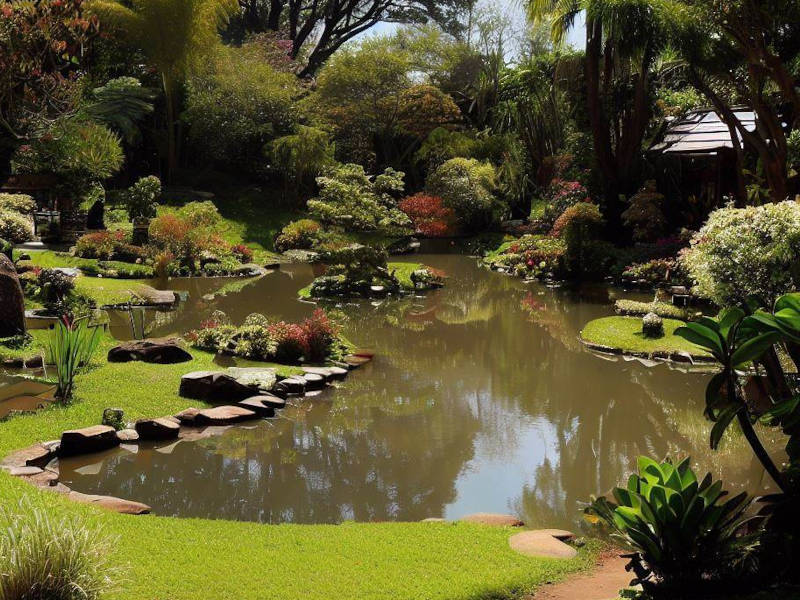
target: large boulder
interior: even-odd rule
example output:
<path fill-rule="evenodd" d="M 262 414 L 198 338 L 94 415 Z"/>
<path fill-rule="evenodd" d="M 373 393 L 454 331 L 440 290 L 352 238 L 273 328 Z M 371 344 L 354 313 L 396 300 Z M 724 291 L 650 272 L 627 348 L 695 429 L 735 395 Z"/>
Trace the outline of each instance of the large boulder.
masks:
<path fill-rule="evenodd" d="M 207 401 L 212 403 L 237 402 L 253 396 L 258 391 L 253 387 L 241 383 L 230 375 L 217 371 L 200 371 L 187 374 L 182 377 L 178 394 L 183 397 Z"/>
<path fill-rule="evenodd" d="M 25 333 L 25 310 L 23 293 L 15 267 L 6 255 L 0 254 L 0 337 L 8 337 Z"/>
<path fill-rule="evenodd" d="M 165 364 L 174 364 L 192 360 L 191 354 L 184 349 L 177 338 L 169 338 L 167 339 L 154 339 L 125 342 L 110 349 L 108 355 L 108 362 L 119 362 L 140 361 L 148 363 Z"/>
<path fill-rule="evenodd" d="M 120 443 L 116 430 L 112 427 L 103 425 L 98 425 L 81 429 L 65 431 L 62 434 L 59 452 L 60 456 L 70 456 L 98 452 L 112 448 L 116 446 Z"/>

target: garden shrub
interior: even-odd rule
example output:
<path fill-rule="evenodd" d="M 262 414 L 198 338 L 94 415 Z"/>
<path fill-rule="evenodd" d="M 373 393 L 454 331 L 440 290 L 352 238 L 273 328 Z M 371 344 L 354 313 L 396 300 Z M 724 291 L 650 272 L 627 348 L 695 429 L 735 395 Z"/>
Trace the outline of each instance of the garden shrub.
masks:
<path fill-rule="evenodd" d="M 534 202 L 531 216 L 531 220 L 541 221 L 543 227 L 552 227 L 558 217 L 573 205 L 583 202 L 587 203 L 591 202 L 590 196 L 583 184 L 577 181 L 572 181 L 556 178 L 551 182 L 542 198 L 541 203 Z"/>
<path fill-rule="evenodd" d="M 139 219 L 150 219 L 156 216 L 156 210 L 159 197 L 160 198 L 162 189 L 160 179 L 155 176 L 147 176 L 139 179 L 129 188 L 125 191 L 124 196 L 129 218 L 132 221 Z"/>
<path fill-rule="evenodd" d="M 338 329 L 332 322 L 324 311 L 316 308 L 311 317 L 304 320 L 301 325 L 304 333 L 307 347 L 307 358 L 311 361 L 321 361 L 330 355 L 332 347 L 338 339 Z"/>
<path fill-rule="evenodd" d="M 785 201 L 757 207 L 718 209 L 710 214 L 707 222 L 692 239 L 690 247 L 680 254 L 680 263 L 694 283 L 694 292 L 720 306 L 738 305 L 753 295 L 760 296 L 765 306 L 771 306 L 778 297 L 785 293 L 796 290 L 800 284 L 800 202 Z"/>
<path fill-rule="evenodd" d="M 664 318 L 680 320 L 687 320 L 688 315 L 686 310 L 672 304 L 665 302 L 644 302 L 622 299 L 615 301 L 615 312 L 620 315 L 631 316 L 643 316 L 649 313 L 654 313 L 660 317 Z"/>
<path fill-rule="evenodd" d="M 318 128 L 305 126 L 298 126 L 296 132 L 276 139 L 269 143 L 266 148 L 267 156 L 271 159 L 273 167 L 289 182 L 294 183 L 299 191 L 308 187 L 307 180 L 316 177 L 326 168 L 334 163 L 334 147 L 331 143 L 329 133 Z"/>
<path fill-rule="evenodd" d="M 548 277 L 559 278 L 565 274 L 565 265 L 564 261 L 565 245 L 562 240 L 548 236 L 528 234 L 511 243 L 504 245 L 499 252 L 493 253 L 486 261 L 493 266 L 511 269 L 514 274 L 521 277 L 540 278 Z"/>
<path fill-rule="evenodd" d="M 114 578 L 120 574 L 113 561 L 115 540 L 92 526 L 82 517 L 59 517 L 44 508 L 25 500 L 15 508 L 5 507 L 0 514 L 0 599 L 96 600 L 107 595 L 115 586 Z"/>
<path fill-rule="evenodd" d="M 622 280 L 632 283 L 646 284 L 652 286 L 664 283 L 671 280 L 673 274 L 679 270 L 675 259 L 654 259 L 643 263 L 639 263 L 628 266 L 622 273 Z"/>
<path fill-rule="evenodd" d="M 474 159 L 456 158 L 447 161 L 434 171 L 426 180 L 426 189 L 432 195 L 442 198 L 444 206 L 454 211 L 461 229 L 466 233 L 473 233 L 484 229 L 498 222 L 503 215 L 505 208 L 495 195 L 496 185 L 496 176 L 494 167 L 488 163 L 483 163 Z"/>
<path fill-rule="evenodd" d="M 322 252 L 317 261 L 328 265 L 327 275 L 313 280 L 311 287 L 311 296 L 320 297 L 339 295 L 351 297 L 371 296 L 371 286 L 382 286 L 387 293 L 399 292 L 400 286 L 398 280 L 387 268 L 387 253 L 383 249 L 356 244 Z"/>
<path fill-rule="evenodd" d="M 648 312 L 642 319 L 642 332 L 645 337 L 650 338 L 658 338 L 664 336 L 664 327 L 662 318 L 654 312 Z"/>
<path fill-rule="evenodd" d="M 656 240 L 665 229 L 667 222 L 662 209 L 664 196 L 657 191 L 655 180 L 648 180 L 639 191 L 630 198 L 628 208 L 621 214 L 624 225 L 632 229 L 632 238 L 638 242 Z"/>
<path fill-rule="evenodd" d="M 429 170 L 434 170 L 450 159 L 459 157 L 466 158 L 474 158 L 479 142 L 472 136 L 464 132 L 451 130 L 443 127 L 437 127 L 430 132 L 415 154 L 416 162 L 425 163 Z"/>
<path fill-rule="evenodd" d="M 236 345 L 236 355 L 252 360 L 266 361 L 277 355 L 277 344 L 267 327 L 260 325 L 244 325 L 237 329 L 235 334 L 230 338 Z"/>
<path fill-rule="evenodd" d="M 419 193 L 403 199 L 399 204 L 399 208 L 408 215 L 417 231 L 427 237 L 443 237 L 452 236 L 455 232 L 455 224 L 457 220 L 455 212 L 452 208 L 445 207 L 443 201 L 440 197 L 423 193 Z"/>
<path fill-rule="evenodd" d="M 4 239 L 15 244 L 27 242 L 33 239 L 34 233 L 33 224 L 30 218 L 16 211 L 0 209 L 0 238 Z"/>
<path fill-rule="evenodd" d="M 25 194 L 16 194 L 0 193 L 0 212 L 5 211 L 10 211 L 25 214 L 32 214 L 36 209 L 36 202 L 32 196 Z"/>
<path fill-rule="evenodd" d="M 230 249 L 231 252 L 236 259 L 240 262 L 245 264 L 252 262 L 254 255 L 253 250 L 247 246 L 243 244 L 234 244 Z"/>
<path fill-rule="evenodd" d="M 388 168 L 381 174 L 375 177 L 374 182 L 367 176 L 362 166 L 354 164 L 346 164 L 329 169 L 324 176 L 317 178 L 319 189 L 319 196 L 308 201 L 308 208 L 311 215 L 324 224 L 341 226 L 347 231 L 379 231 L 392 234 L 401 234 L 406 232 L 412 223 L 407 215 L 397 208 L 397 198 L 404 188 L 403 173 Z"/>
<path fill-rule="evenodd" d="M 311 219 L 302 219 L 288 223 L 283 227 L 274 244 L 275 250 L 279 252 L 284 252 L 290 249 L 304 249 L 309 250 L 315 248 L 319 242 L 322 228 L 318 222 Z"/>
<path fill-rule="evenodd" d="M 591 276 L 603 274 L 606 266 L 610 260 L 612 251 L 609 244 L 599 240 L 604 224 L 603 218 L 597 205 L 586 202 L 580 202 L 571 206 L 562 213 L 554 224 L 550 235 L 562 239 L 566 245 L 564 257 L 567 270 L 574 276 Z"/>
<path fill-rule="evenodd" d="M 124 231 L 98 231 L 83 235 L 76 241 L 74 253 L 76 257 L 96 259 L 111 259 L 117 254 L 117 248 L 127 243 L 127 237 Z"/>
<path fill-rule="evenodd" d="M 270 325 L 267 329 L 276 346 L 275 355 L 275 360 L 282 363 L 297 363 L 301 358 L 309 353 L 309 347 L 307 335 L 303 327 L 298 324 L 281 321 Z"/>

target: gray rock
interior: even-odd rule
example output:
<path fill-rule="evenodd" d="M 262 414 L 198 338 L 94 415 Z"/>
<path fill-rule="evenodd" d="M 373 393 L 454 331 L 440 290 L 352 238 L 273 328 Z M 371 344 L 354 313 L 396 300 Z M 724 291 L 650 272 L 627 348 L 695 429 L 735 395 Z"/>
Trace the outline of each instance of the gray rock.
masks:
<path fill-rule="evenodd" d="M 119 362 L 140 361 L 148 363 L 165 364 L 175 364 L 192 360 L 191 354 L 181 347 L 180 342 L 176 337 L 167 339 L 153 339 L 125 342 L 109 350 L 108 357 L 108 362 Z"/>
<path fill-rule="evenodd" d="M 237 402 L 252 396 L 256 390 L 252 387 L 241 383 L 231 376 L 225 373 L 217 371 L 200 371 L 187 374 L 182 377 L 178 394 L 183 397 L 208 401 L 213 403 L 228 402 Z"/>
<path fill-rule="evenodd" d="M 319 374 L 313 373 L 307 373 L 302 377 L 305 381 L 305 389 L 313 391 L 318 390 L 324 389 L 326 382 L 325 377 Z"/>

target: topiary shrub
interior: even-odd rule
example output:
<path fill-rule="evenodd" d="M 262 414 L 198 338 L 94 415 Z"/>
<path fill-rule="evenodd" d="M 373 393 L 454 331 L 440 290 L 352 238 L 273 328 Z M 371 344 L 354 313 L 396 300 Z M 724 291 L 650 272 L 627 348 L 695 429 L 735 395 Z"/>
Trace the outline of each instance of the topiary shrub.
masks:
<path fill-rule="evenodd" d="M 612 249 L 609 244 L 603 242 L 599 239 L 604 227 L 604 221 L 597 205 L 586 202 L 581 202 L 570 207 L 556 220 L 551 231 L 551 236 L 562 239 L 566 246 L 564 255 L 566 268 L 575 277 L 589 277 L 602 275 L 612 256 Z"/>
<path fill-rule="evenodd" d="M 404 186 L 403 180 L 404 174 L 389 168 L 375 178 L 374 182 L 367 176 L 362 166 L 354 164 L 346 164 L 329 169 L 324 176 L 317 178 L 317 183 L 320 189 L 318 197 L 307 202 L 310 214 L 322 223 L 339 226 L 348 231 L 377 231 L 393 234 L 407 233 L 411 225 L 409 217 L 397 208 L 397 197 L 402 193 Z"/>
<path fill-rule="evenodd" d="M 591 199 L 587 190 L 583 184 L 577 181 L 554 178 L 547 188 L 541 201 L 532 203 L 531 219 L 541 223 L 544 228 L 551 228 L 559 216 L 570 207 L 579 203 L 590 203 Z"/>
<path fill-rule="evenodd" d="M 76 241 L 74 253 L 76 257 L 109 260 L 114 258 L 118 246 L 126 243 L 126 234 L 121 231 L 112 232 L 108 231 L 100 231 L 89 233 L 82 236 Z"/>
<path fill-rule="evenodd" d="M 447 161 L 430 174 L 426 182 L 426 188 L 429 193 L 442 199 L 444 207 L 451 209 L 455 215 L 460 229 L 466 233 L 473 233 L 491 226 L 498 222 L 507 209 L 495 195 L 496 187 L 496 174 L 493 165 L 473 159 L 455 158 Z"/>
<path fill-rule="evenodd" d="M 642 319 L 642 332 L 645 337 L 650 338 L 658 338 L 664 335 L 663 319 L 660 316 L 653 312 L 648 312 Z"/>
<path fill-rule="evenodd" d="M 124 192 L 124 197 L 129 218 L 132 222 L 138 219 L 150 219 L 156 216 L 157 204 L 162 192 L 161 182 L 157 176 L 147 176 L 139 179 L 129 188 Z"/>
<path fill-rule="evenodd" d="M 800 284 L 800 202 L 786 201 L 777 203 L 739 209 L 728 207 L 711 212 L 706 224 L 692 238 L 688 249 L 681 253 L 679 259 L 693 283 L 695 293 L 722 306 L 738 305 L 753 295 L 759 296 L 765 306 L 771 306 L 779 296 L 797 289 Z"/>
<path fill-rule="evenodd" d="M 24 194 L 16 194 L 0 193 L 0 211 L 11 211 L 23 214 L 32 214 L 36 209 L 36 202 L 32 196 Z"/>
<path fill-rule="evenodd" d="M 33 239 L 34 235 L 33 223 L 29 218 L 16 211 L 0 209 L 0 238 L 4 239 L 15 244 L 27 242 Z"/>

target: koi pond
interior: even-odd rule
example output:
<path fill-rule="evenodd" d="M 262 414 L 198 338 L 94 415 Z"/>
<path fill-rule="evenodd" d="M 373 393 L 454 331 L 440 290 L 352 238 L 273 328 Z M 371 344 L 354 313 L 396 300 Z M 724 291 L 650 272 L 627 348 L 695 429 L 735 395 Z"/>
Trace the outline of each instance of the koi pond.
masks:
<path fill-rule="evenodd" d="M 704 390 L 709 374 L 689 367 L 599 356 L 582 347 L 577 334 L 587 321 L 613 312 L 613 300 L 624 292 L 601 286 L 579 290 L 553 289 L 479 268 L 475 258 L 450 253 L 409 257 L 447 272 L 447 287 L 418 297 L 333 306 L 346 316 L 343 333 L 355 344 L 376 351 L 375 361 L 353 373 L 343 384 L 316 397 L 293 400 L 276 418 L 232 427 L 204 440 L 124 445 L 112 451 L 60 461 L 61 481 L 79 492 L 115 495 L 149 504 L 157 514 L 270 522 L 333 523 L 344 521 L 417 520 L 432 517 L 454 519 L 473 512 L 513 512 L 532 525 L 571 527 L 580 519 L 581 503 L 625 480 L 640 453 L 658 457 L 690 454 L 699 468 L 723 477 L 731 489 L 761 490 L 766 478 L 741 440 L 730 438 L 716 454 L 708 450 L 709 425 L 702 416 Z M 237 323 L 254 311 L 292 321 L 309 315 L 315 305 L 299 301 L 296 293 L 314 278 L 310 265 L 289 265 L 251 283 L 213 295 L 210 279 L 174 280 L 168 286 L 189 291 L 189 299 L 178 311 L 152 319 L 147 328 L 150 335 L 180 334 L 197 325 L 214 310 L 223 310 Z"/>

